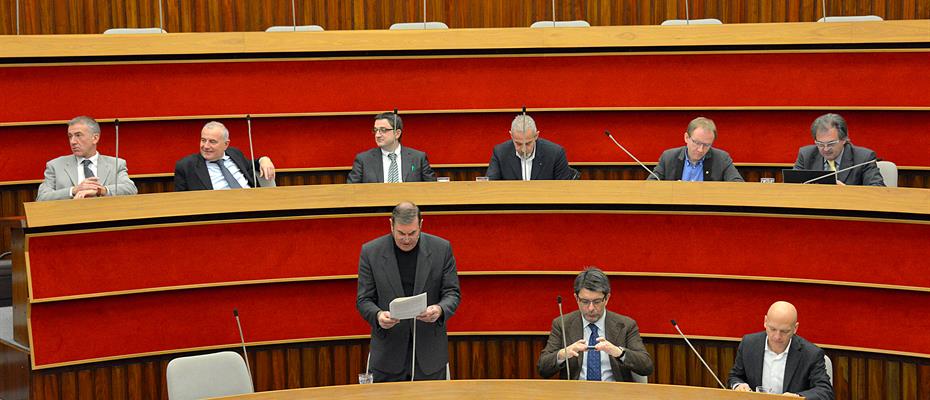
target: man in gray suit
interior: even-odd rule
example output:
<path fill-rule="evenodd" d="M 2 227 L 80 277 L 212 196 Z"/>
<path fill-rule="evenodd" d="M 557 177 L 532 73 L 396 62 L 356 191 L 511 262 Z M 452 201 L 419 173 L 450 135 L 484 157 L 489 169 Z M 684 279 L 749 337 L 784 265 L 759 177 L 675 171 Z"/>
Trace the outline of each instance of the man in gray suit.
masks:
<path fill-rule="evenodd" d="M 876 159 L 876 153 L 870 149 L 855 146 L 848 140 L 848 130 L 846 121 L 838 114 L 828 113 L 819 117 L 812 123 L 811 132 L 815 144 L 800 147 L 794 170 L 806 170 L 837 171 Z M 850 170 L 838 173 L 836 181 L 837 185 L 857 185 L 886 186 L 875 161 Z"/>
<path fill-rule="evenodd" d="M 796 334 L 798 324 L 797 310 L 792 304 L 784 301 L 778 301 L 771 305 L 764 319 L 764 331 L 744 336 L 738 348 L 736 358 L 729 375 L 728 384 L 730 388 L 740 391 L 751 391 L 761 386 L 765 388 L 771 393 L 799 396 L 817 400 L 832 400 L 834 396 L 833 388 L 825 367 L 824 351 Z"/>
<path fill-rule="evenodd" d="M 391 183 L 425 181 L 437 181 L 428 159 L 426 153 L 401 145 L 401 137 L 403 133 L 403 121 L 398 115 L 392 112 L 385 112 L 375 116 L 374 126 L 372 130 L 378 147 L 357 154 L 353 163 L 353 167 L 348 176 L 347 183 Z"/>
<path fill-rule="evenodd" d="M 446 324 L 456 311 L 461 298 L 455 260 L 448 240 L 421 232 L 422 220 L 418 207 L 406 201 L 395 207 L 390 219 L 391 233 L 364 244 L 361 249 L 358 274 L 357 308 L 363 319 L 371 326 L 370 369 L 375 382 L 400 381 L 411 380 L 411 373 L 416 380 L 445 379 L 448 360 L 448 341 Z M 388 305 L 396 298 L 416 295 L 426 292 L 428 307 L 414 320 L 400 320 L 392 318 Z M 414 322 L 416 333 L 416 374 L 411 371 Z"/>
<path fill-rule="evenodd" d="M 135 195 L 138 189 L 128 175 L 126 161 L 122 159 L 117 160 L 113 157 L 102 155 L 97 152 L 97 146 L 100 136 L 100 125 L 92 118 L 85 116 L 79 116 L 68 122 L 68 137 L 72 154 L 56 158 L 48 162 L 44 174 L 44 180 L 38 188 L 37 201 L 98 197 L 116 195 Z"/>
<path fill-rule="evenodd" d="M 636 322 L 632 318 L 605 310 L 612 294 L 607 276 L 597 267 L 588 267 L 577 276 L 574 283 L 574 291 L 579 310 L 553 320 L 547 344 L 541 353 L 537 368 L 542 377 L 549 377 L 558 372 L 562 379 L 574 379 L 598 381 L 620 381 L 635 382 L 632 372 L 645 377 L 653 372 L 653 361 L 643 345 Z M 563 345 L 563 323 L 567 345 Z M 566 359 L 571 376 L 566 371 Z"/>
<path fill-rule="evenodd" d="M 703 117 L 698 117 L 690 122 L 684 136 L 685 146 L 670 149 L 663 152 L 653 172 L 662 180 L 701 181 L 731 181 L 740 182 L 744 181 L 734 165 L 732 159 L 728 153 L 712 146 L 717 137 L 717 130 L 713 120 Z M 650 175 L 647 179 L 656 180 L 655 176 Z"/>
<path fill-rule="evenodd" d="M 548 140 L 539 138 L 539 133 L 534 119 L 528 115 L 522 114 L 516 116 L 512 122 L 510 132 L 511 140 L 500 143 L 494 147 L 486 174 L 489 180 L 569 180 L 578 178 L 575 171 L 569 167 L 565 151 L 562 146 Z"/>

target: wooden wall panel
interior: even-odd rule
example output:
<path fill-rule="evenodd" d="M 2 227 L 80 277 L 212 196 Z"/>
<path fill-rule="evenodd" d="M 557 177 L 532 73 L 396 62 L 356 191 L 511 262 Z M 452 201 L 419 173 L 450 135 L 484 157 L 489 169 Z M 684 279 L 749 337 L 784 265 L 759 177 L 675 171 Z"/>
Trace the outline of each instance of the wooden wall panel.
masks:
<path fill-rule="evenodd" d="M 111 27 L 159 27 L 159 0 L 19 0 L 20 33 L 28 34 L 100 33 Z M 292 25 L 291 0 L 236 1 L 232 0 L 161 0 L 165 30 L 172 32 L 259 31 L 273 25 Z M 328 30 L 385 29 L 395 22 L 420 22 L 423 17 L 423 0 L 295 0 L 297 25 L 317 24 Z M 442 21 L 454 28 L 525 27 L 534 21 L 553 19 L 550 0 L 427 0 L 427 20 Z M 554 14 L 558 20 L 585 19 L 593 25 L 656 25 L 667 19 L 685 19 L 685 4 L 684 0 L 558 0 Z M 725 23 L 812 22 L 823 16 L 821 0 L 690 0 L 690 18 L 717 18 Z M 930 19 L 930 4 L 923 0 L 827 0 L 827 15 L 879 15 L 886 19 Z M 0 0 L 0 34 L 15 34 L 17 0 Z"/>

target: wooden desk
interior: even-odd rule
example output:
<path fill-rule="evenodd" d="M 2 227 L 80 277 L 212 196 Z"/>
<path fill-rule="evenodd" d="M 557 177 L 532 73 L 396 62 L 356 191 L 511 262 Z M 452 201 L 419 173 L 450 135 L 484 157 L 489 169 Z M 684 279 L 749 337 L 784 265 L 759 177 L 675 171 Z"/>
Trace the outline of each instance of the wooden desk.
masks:
<path fill-rule="evenodd" d="M 375 398 L 387 400 L 401 399 L 406 400 L 506 400 L 591 399 L 668 400 L 700 399 L 704 400 L 773 399 L 784 399 L 782 396 L 685 386 L 649 384 L 549 380 L 463 380 L 459 381 L 446 381 L 387 383 L 368 385 L 348 385 L 277 391 L 225 397 L 223 399 L 248 400 L 273 399 L 278 400 L 315 399 L 367 400 Z"/>

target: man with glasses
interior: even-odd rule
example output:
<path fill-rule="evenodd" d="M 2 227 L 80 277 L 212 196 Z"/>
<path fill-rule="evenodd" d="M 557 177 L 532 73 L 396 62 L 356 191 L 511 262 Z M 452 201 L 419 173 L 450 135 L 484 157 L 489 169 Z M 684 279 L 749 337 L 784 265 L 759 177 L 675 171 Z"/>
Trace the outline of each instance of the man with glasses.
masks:
<path fill-rule="evenodd" d="M 636 322 L 632 318 L 605 310 L 610 299 L 611 290 L 607 275 L 596 267 L 588 267 L 577 276 L 574 283 L 574 291 L 579 310 L 554 319 L 546 347 L 542 350 L 538 364 L 538 372 L 544 377 L 549 377 L 558 372 L 562 379 L 635 382 L 632 372 L 645 377 L 653 372 L 653 361 L 643 345 Z M 567 346 L 563 346 L 563 324 L 565 332 Z M 566 372 L 566 361 L 571 375 Z"/>
<path fill-rule="evenodd" d="M 853 167 L 862 163 L 876 160 L 876 153 L 870 149 L 855 146 L 849 141 L 846 121 L 839 114 L 829 113 L 817 118 L 811 125 L 811 134 L 815 143 L 800 148 L 794 169 L 803 170 L 839 171 L 845 168 Z M 871 162 L 837 174 L 836 183 L 840 185 L 858 185 L 885 186 L 882 176 L 876 162 Z"/>
<path fill-rule="evenodd" d="M 764 319 L 764 331 L 744 336 L 738 348 L 736 358 L 729 375 L 728 384 L 731 389 L 742 391 L 764 391 L 770 393 L 800 396 L 808 399 L 829 400 L 834 398 L 833 388 L 825 367 L 824 351 L 796 334 L 799 325 L 797 310 L 792 304 L 784 301 L 777 301 L 771 305 Z"/>
<path fill-rule="evenodd" d="M 570 180 L 575 178 L 575 172 L 569 167 L 564 149 L 559 145 L 545 139 L 540 139 L 535 120 L 527 114 L 516 115 L 512 122 L 510 132 L 511 139 L 495 146 L 492 155 L 486 174 L 489 180 Z"/>
<path fill-rule="evenodd" d="M 744 182 L 743 178 L 735 167 L 729 154 L 725 151 L 711 147 L 717 137 L 717 130 L 713 120 L 703 117 L 697 117 L 690 122 L 684 135 L 685 146 L 667 150 L 661 155 L 657 165 L 653 172 L 662 180 L 701 181 L 725 181 Z M 655 176 L 649 175 L 648 180 L 656 180 Z"/>
<path fill-rule="evenodd" d="M 378 147 L 357 154 L 347 179 L 347 183 L 393 183 L 423 181 L 437 181 L 436 176 L 430 166 L 426 153 L 407 147 L 401 146 L 401 137 L 403 133 L 403 121 L 398 115 L 392 112 L 385 112 L 375 116 L 372 132 Z"/>

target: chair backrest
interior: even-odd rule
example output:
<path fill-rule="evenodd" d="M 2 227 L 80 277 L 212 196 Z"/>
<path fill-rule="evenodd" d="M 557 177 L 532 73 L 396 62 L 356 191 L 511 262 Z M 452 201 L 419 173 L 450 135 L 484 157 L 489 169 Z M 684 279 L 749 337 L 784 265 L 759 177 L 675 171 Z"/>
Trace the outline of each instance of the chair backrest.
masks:
<path fill-rule="evenodd" d="M 412 23 L 396 23 L 391 25 L 389 29 L 392 30 L 421 30 L 425 29 L 429 30 L 436 29 L 450 29 L 445 23 L 441 22 L 414 22 Z"/>
<path fill-rule="evenodd" d="M 260 187 L 276 187 L 276 181 L 274 180 L 269 180 L 261 176 L 260 175 L 257 179 L 259 188 Z"/>
<path fill-rule="evenodd" d="M 245 362 L 239 354 L 231 351 L 223 351 L 218 353 L 176 358 L 169 362 L 166 373 L 168 396 L 170 400 L 187 400 L 253 393 L 254 389 Z"/>
<path fill-rule="evenodd" d="M 666 26 L 673 25 L 718 25 L 723 23 L 719 19 L 710 18 L 706 19 L 695 19 L 687 20 L 677 19 L 667 20 L 663 21 L 660 25 Z"/>
<path fill-rule="evenodd" d="M 833 384 L 833 368 L 831 359 L 826 355 L 824 357 L 825 365 L 825 369 L 831 383 L 831 387 Z"/>
<path fill-rule="evenodd" d="M 272 26 L 266 29 L 265 32 L 305 32 L 310 31 L 319 32 L 324 30 L 321 26 L 317 25 L 300 25 L 296 26 Z"/>
<path fill-rule="evenodd" d="M 648 376 L 643 376 L 638 374 L 634 372 L 630 372 L 634 380 L 634 382 L 639 383 L 648 383 Z"/>
<path fill-rule="evenodd" d="M 863 16 L 829 16 L 824 18 L 820 18 L 817 22 L 852 22 L 875 21 L 883 21 L 882 17 L 874 15 L 867 15 Z"/>
<path fill-rule="evenodd" d="M 555 21 L 553 24 L 553 21 L 537 21 L 531 24 L 530 28 L 542 28 L 565 27 L 591 27 L 590 23 L 584 20 L 576 20 L 572 21 Z"/>
<path fill-rule="evenodd" d="M 878 161 L 877 164 L 885 184 L 885 186 L 890 187 L 898 187 L 898 173 L 897 166 L 893 162 L 887 161 Z"/>
<path fill-rule="evenodd" d="M 156 28 L 111 28 L 104 31 L 103 34 L 157 34 L 168 33 L 163 29 L 159 28 L 155 27 Z"/>

